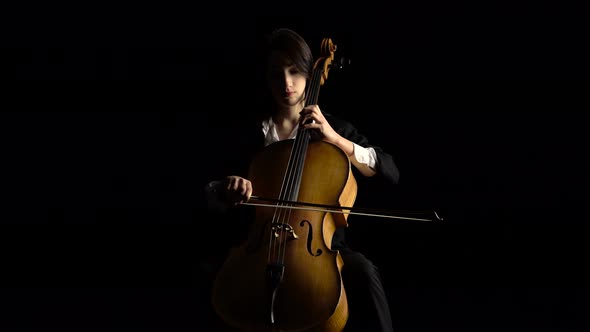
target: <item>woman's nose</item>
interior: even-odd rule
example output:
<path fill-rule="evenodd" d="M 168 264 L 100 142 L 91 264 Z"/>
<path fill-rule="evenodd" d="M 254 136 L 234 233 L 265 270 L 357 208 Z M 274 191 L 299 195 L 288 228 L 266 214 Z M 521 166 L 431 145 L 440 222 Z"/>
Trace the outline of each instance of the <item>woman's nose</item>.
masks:
<path fill-rule="evenodd" d="M 293 80 L 291 76 L 292 75 L 286 74 L 284 76 L 284 80 L 285 86 L 289 87 L 290 86 L 293 84 Z"/>

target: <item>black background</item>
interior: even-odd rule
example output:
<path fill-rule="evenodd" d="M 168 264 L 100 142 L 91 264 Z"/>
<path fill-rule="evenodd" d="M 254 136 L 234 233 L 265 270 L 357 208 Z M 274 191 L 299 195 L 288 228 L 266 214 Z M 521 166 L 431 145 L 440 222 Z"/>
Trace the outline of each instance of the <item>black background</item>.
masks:
<path fill-rule="evenodd" d="M 266 13 L 270 7 L 251 8 L 227 4 L 227 8 L 163 5 L 94 6 L 51 5 L 7 9 L 2 48 L 3 111 L 0 117 L 4 193 L 1 238 L 3 323 L 12 330 L 48 329 L 98 331 L 138 330 L 203 331 L 206 319 L 203 270 L 220 234 L 210 234 L 201 190 L 226 159 L 235 139 L 230 136 L 258 91 L 257 49 L 263 33 L 278 25 L 295 28 L 316 48 L 323 37 L 331 37 L 338 47 L 337 53 L 351 59 L 350 67 L 331 73 L 319 99 L 323 107 L 352 121 L 371 141 L 394 154 L 401 172 L 401 183 L 393 189 L 372 182 L 358 197 L 361 206 L 417 211 L 435 209 L 445 218 L 443 223 L 396 222 L 351 216 L 351 244 L 372 259 L 381 269 L 397 331 L 522 331 L 580 331 L 588 329 L 587 252 L 588 165 L 585 158 L 588 62 L 581 8 L 533 3 L 508 4 L 415 2 L 356 7 L 302 8 L 303 15 L 285 14 L 282 8 Z"/>

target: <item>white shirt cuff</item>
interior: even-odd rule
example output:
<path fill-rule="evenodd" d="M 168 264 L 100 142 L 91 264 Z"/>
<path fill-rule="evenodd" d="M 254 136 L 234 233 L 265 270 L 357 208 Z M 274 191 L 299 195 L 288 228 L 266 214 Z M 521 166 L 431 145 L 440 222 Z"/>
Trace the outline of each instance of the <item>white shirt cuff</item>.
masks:
<path fill-rule="evenodd" d="M 376 153 L 374 149 L 370 147 L 368 148 L 363 147 L 353 142 L 354 150 L 354 156 L 356 160 L 357 161 L 368 166 L 372 169 L 376 168 L 375 167 L 377 158 Z"/>

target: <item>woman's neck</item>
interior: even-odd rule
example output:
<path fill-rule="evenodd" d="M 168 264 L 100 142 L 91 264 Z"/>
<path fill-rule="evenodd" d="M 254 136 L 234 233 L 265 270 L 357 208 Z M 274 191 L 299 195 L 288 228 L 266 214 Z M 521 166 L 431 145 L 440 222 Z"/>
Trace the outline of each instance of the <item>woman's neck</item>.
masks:
<path fill-rule="evenodd" d="M 272 118 L 274 122 L 280 126 L 282 126 L 286 124 L 290 124 L 294 126 L 299 122 L 300 113 L 303 109 L 303 103 L 288 107 L 278 108 Z"/>

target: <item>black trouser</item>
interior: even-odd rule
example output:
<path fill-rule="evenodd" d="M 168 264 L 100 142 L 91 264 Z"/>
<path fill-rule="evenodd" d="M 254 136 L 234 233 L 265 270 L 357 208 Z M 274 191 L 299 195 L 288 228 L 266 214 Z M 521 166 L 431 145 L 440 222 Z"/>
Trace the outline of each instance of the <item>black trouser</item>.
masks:
<path fill-rule="evenodd" d="M 377 267 L 366 257 L 360 253 L 347 248 L 338 249 L 344 261 L 344 265 L 341 272 L 345 291 L 347 296 L 349 309 L 349 316 L 348 321 L 343 332 L 355 332 L 359 331 L 376 332 L 389 332 L 393 331 L 391 315 L 389 304 L 381 281 L 381 277 Z"/>

